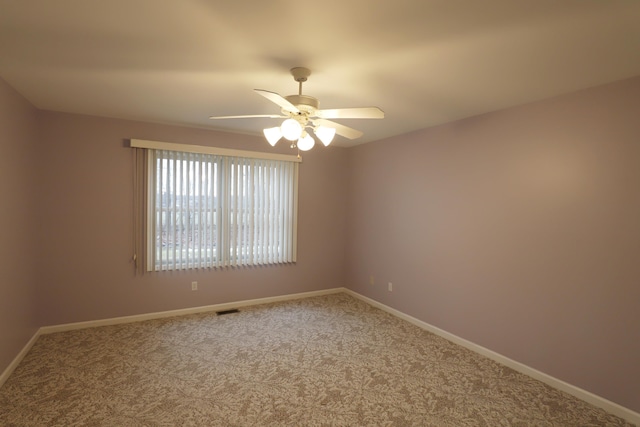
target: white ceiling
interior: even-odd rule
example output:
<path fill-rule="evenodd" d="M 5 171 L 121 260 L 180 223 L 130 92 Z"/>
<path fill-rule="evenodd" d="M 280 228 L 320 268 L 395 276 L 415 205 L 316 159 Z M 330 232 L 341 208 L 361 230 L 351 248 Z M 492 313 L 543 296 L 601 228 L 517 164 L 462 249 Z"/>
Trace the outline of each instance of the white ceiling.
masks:
<path fill-rule="evenodd" d="M 302 92 L 319 98 L 322 108 L 377 106 L 387 113 L 384 120 L 335 120 L 365 132 L 362 138 L 352 141 L 337 136 L 335 145 L 350 146 L 633 76 L 640 75 L 640 0 L 324 0 L 319 2 L 272 0 L 116 0 L 100 1 L 74 0 L 0 0 L 0 76 L 40 109 L 212 128 L 259 135 L 262 128 L 275 123 L 269 119 L 210 121 L 210 115 L 278 114 L 279 108 L 251 90 L 257 87 L 286 95 L 297 93 L 298 87 L 288 71 L 293 66 L 307 66 L 313 72 Z"/>

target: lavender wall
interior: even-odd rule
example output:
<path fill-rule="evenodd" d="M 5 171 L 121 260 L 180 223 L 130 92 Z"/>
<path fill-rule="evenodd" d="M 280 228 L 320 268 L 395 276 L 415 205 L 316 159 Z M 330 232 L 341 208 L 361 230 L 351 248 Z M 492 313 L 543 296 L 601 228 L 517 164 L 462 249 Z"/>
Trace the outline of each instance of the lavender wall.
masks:
<path fill-rule="evenodd" d="M 640 77 L 585 91 L 477 117 L 354 148 L 349 153 L 350 187 L 348 270 L 350 288 L 433 325 L 634 410 L 640 411 L 640 178 Z M 389 280 L 395 285 L 392 293 L 387 290 Z M 375 284 L 369 285 L 369 276 L 374 274 Z"/>
<path fill-rule="evenodd" d="M 38 326 L 35 316 L 35 290 L 36 284 L 34 271 L 38 261 L 35 250 L 37 247 L 36 240 L 35 190 L 37 166 L 35 149 L 37 125 L 37 111 L 20 95 L 0 78 L 0 228 L 0 321 L 0 373 L 7 367 L 36 331 Z"/>
<path fill-rule="evenodd" d="M 42 112 L 40 121 L 41 143 L 40 150 L 44 163 L 39 197 L 42 209 L 40 244 L 45 255 L 38 263 L 39 281 L 39 323 L 45 325 L 90 320 L 281 295 L 344 286 L 346 230 L 346 150 L 334 147 L 316 149 L 304 154 L 299 174 L 298 262 L 294 265 L 202 271 L 154 273 L 136 277 L 130 259 L 132 252 L 132 150 L 124 147 L 126 139 L 133 138 L 254 150 L 273 151 L 262 138 L 171 126 L 49 112 Z M 281 142 L 280 152 L 291 154 L 291 149 Z M 199 291 L 191 291 L 191 281 L 199 281 Z"/>

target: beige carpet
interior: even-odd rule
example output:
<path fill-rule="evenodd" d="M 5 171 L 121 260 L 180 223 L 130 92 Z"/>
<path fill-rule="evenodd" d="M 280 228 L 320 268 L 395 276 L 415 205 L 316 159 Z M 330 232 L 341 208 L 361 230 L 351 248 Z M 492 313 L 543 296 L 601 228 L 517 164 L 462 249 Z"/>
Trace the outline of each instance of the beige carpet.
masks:
<path fill-rule="evenodd" d="M 0 426 L 437 426 L 629 426 L 623 420 L 436 336 L 347 295 L 346 293 L 243 308 L 240 313 L 218 316 L 210 313 L 43 335 L 0 390 Z"/>

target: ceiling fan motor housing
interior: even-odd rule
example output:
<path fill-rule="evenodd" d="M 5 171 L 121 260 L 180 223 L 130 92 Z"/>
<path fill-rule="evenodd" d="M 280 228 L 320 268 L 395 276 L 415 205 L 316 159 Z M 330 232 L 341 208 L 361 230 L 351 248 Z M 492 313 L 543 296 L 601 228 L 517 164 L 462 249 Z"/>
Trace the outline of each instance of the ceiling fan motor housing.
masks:
<path fill-rule="evenodd" d="M 310 115 L 312 115 L 319 107 L 319 103 L 317 99 L 313 97 L 305 95 L 290 95 L 285 97 L 285 99 L 295 106 L 301 111 Z"/>

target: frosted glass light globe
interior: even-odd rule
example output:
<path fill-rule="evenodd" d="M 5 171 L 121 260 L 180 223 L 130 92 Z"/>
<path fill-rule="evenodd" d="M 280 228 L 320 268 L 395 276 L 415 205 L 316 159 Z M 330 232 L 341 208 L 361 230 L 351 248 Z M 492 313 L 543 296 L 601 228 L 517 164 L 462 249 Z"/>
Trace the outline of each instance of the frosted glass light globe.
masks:
<path fill-rule="evenodd" d="M 315 140 L 309 134 L 305 134 L 303 137 L 298 140 L 297 145 L 299 149 L 303 151 L 307 151 L 311 149 L 315 144 Z"/>
<path fill-rule="evenodd" d="M 280 128 L 283 136 L 290 141 L 294 141 L 300 138 L 302 133 L 302 127 L 299 122 L 291 118 L 284 120 Z"/>
<path fill-rule="evenodd" d="M 323 126 L 320 126 L 315 129 L 315 134 L 321 141 L 324 145 L 324 146 L 328 146 L 332 141 L 335 135 L 336 131 L 336 129 Z"/>
<path fill-rule="evenodd" d="M 282 136 L 282 133 L 280 127 L 274 127 L 270 128 L 265 128 L 263 131 L 265 137 L 271 146 L 275 146 L 275 145 Z"/>

